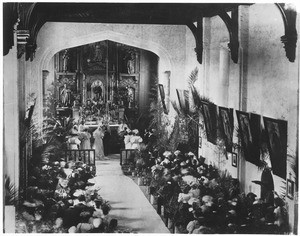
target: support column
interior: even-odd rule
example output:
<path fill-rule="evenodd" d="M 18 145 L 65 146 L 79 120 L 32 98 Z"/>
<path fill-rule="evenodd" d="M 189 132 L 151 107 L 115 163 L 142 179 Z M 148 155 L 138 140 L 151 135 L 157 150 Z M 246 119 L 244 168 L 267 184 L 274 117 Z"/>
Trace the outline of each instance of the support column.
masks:
<path fill-rule="evenodd" d="M 165 101 L 168 112 L 170 109 L 170 77 L 171 73 L 170 71 L 166 71 L 165 70 L 163 79 L 162 84 L 164 85 L 165 97 Z"/>
<path fill-rule="evenodd" d="M 210 80 L 210 52 L 211 34 L 211 19 L 209 18 L 204 18 L 204 38 L 203 42 L 204 50 L 204 62 L 203 79 L 204 77 L 203 84 L 203 88 L 201 92 L 204 96 L 209 97 L 209 92 L 210 84 L 209 86 Z"/>
<path fill-rule="evenodd" d="M 228 107 L 229 83 L 230 59 L 230 53 L 228 47 L 228 42 L 225 42 L 220 44 L 220 52 L 219 75 L 219 85 L 220 87 L 218 91 L 218 100 L 217 104 L 220 106 Z"/>
<path fill-rule="evenodd" d="M 247 87 L 248 67 L 248 55 L 249 33 L 249 6 L 239 6 L 239 43 L 240 41 L 239 56 L 240 60 L 239 61 L 240 66 L 239 83 L 239 110 L 247 112 L 247 93 L 248 85 Z M 238 176 L 241 185 L 241 189 L 248 192 L 248 189 L 245 189 L 246 171 L 246 162 L 244 158 L 238 158 L 239 161 Z M 238 154 L 241 156 L 241 153 Z"/>
<path fill-rule="evenodd" d="M 21 132 L 25 130 L 24 123 L 26 111 L 26 102 L 25 104 L 26 99 L 25 92 L 26 70 L 26 52 L 25 54 L 26 48 L 26 41 L 29 36 L 29 31 L 25 30 L 17 30 L 17 38 L 18 60 L 18 67 L 17 90 L 18 98 L 19 128 L 20 136 L 22 136 L 19 141 L 20 145 L 20 154 L 19 161 L 20 159 L 19 168 L 20 172 L 19 181 L 20 186 L 19 187 L 19 194 L 24 197 L 25 191 L 27 187 L 27 157 L 31 154 L 31 149 L 29 144 L 31 140 L 24 140 L 28 138 Z"/>
<path fill-rule="evenodd" d="M 10 181 L 14 185 L 16 189 L 19 189 L 19 110 L 18 71 L 17 46 L 13 46 L 9 51 L 3 58 L 3 124 L 5 124 L 3 127 L 3 176 L 9 177 Z M 5 233 L 15 233 L 15 215 L 14 206 L 10 206 L 11 211 L 7 211 L 7 207 L 5 207 L 4 222 L 4 227 Z M 13 36 L 14 44 L 12 45 L 17 45 L 17 35 L 15 30 Z"/>

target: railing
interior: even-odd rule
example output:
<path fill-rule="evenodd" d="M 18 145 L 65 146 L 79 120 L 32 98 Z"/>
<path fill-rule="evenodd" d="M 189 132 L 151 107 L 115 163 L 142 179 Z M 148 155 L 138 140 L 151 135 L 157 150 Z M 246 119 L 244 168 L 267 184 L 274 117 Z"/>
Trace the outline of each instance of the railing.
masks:
<path fill-rule="evenodd" d="M 137 150 L 135 149 L 121 149 L 120 152 L 120 166 L 125 165 L 129 164 L 129 163 L 134 161 L 135 154 Z"/>
<path fill-rule="evenodd" d="M 67 149 L 69 150 L 65 150 L 65 161 L 67 162 L 72 160 L 76 162 L 79 161 L 81 161 L 86 164 L 95 165 L 95 150 L 93 149 Z"/>

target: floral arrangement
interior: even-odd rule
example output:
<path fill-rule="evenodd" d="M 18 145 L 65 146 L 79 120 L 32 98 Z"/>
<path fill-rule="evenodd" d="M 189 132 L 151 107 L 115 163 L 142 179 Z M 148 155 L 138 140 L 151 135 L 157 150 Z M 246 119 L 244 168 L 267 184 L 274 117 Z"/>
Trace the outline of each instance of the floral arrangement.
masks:
<path fill-rule="evenodd" d="M 30 179 L 27 195 L 27 199 L 23 201 L 22 206 L 18 211 L 17 220 L 18 224 L 17 232 L 35 233 L 55 233 L 78 232 L 78 224 L 87 224 L 84 220 L 88 217 L 90 222 L 96 222 L 90 225 L 91 229 L 87 232 L 108 232 L 109 228 L 109 221 L 107 216 L 111 208 L 110 204 L 100 196 L 99 192 L 100 188 L 96 186 L 94 178 L 95 174 L 95 166 L 85 164 L 81 162 L 74 162 L 56 161 L 44 163 L 40 168 L 36 168 Z M 69 214 L 72 214 L 73 219 Z"/>
<path fill-rule="evenodd" d="M 143 168 L 151 171 L 150 194 L 160 199 L 163 205 L 164 211 L 164 217 L 169 219 L 174 227 L 180 228 L 180 233 L 226 233 L 230 234 L 235 233 L 275 233 L 280 232 L 284 233 L 289 231 L 286 223 L 278 224 L 279 217 L 283 222 L 287 222 L 284 211 L 284 204 L 275 203 L 275 206 L 266 206 L 266 203 L 258 198 L 255 194 L 251 192 L 247 194 L 240 192 L 238 180 L 233 178 L 226 172 L 221 172 L 215 166 L 209 165 L 204 163 L 205 158 L 199 158 L 191 152 L 183 154 L 178 150 L 174 152 L 166 151 L 158 155 L 155 159 L 155 164 L 151 166 L 144 166 Z M 275 202 L 284 202 L 277 195 Z M 278 212 L 283 212 L 282 214 L 278 214 Z M 274 210 L 278 208 L 282 210 Z"/>

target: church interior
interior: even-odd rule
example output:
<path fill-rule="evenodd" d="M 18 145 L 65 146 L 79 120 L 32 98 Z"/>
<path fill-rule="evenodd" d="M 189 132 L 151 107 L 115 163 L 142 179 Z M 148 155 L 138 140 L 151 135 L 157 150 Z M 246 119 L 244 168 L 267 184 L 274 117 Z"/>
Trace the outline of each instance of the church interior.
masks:
<path fill-rule="evenodd" d="M 298 234 L 298 225 L 299 50 L 298 45 L 299 18 L 296 6 L 290 3 L 104 3 L 40 2 L 34 3 L 3 3 L 3 146 L 3 233 L 129 233 L 220 234 Z"/>

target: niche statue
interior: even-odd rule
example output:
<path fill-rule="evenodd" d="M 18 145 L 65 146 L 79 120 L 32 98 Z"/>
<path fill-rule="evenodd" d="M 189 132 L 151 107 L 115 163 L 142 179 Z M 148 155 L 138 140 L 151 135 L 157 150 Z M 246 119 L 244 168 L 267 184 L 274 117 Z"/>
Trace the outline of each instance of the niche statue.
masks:
<path fill-rule="evenodd" d="M 61 97 L 61 102 L 64 107 L 66 107 L 70 106 L 71 102 L 71 90 L 68 88 L 66 83 L 65 83 L 63 88 L 60 93 Z"/>

